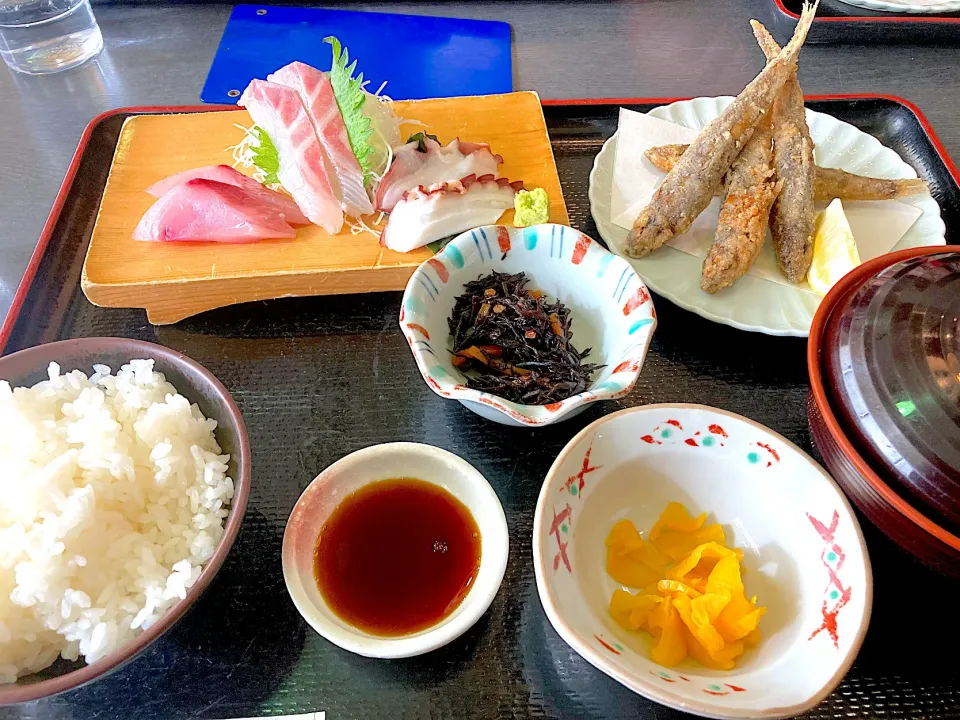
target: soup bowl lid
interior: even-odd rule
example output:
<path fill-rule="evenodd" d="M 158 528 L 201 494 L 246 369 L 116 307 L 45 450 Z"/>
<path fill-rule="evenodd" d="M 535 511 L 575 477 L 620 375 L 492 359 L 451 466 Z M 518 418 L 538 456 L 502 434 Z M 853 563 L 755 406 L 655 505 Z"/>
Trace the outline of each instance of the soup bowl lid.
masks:
<path fill-rule="evenodd" d="M 960 529 L 960 252 L 954 250 L 896 261 L 854 284 L 836 302 L 826 326 L 822 357 L 829 387 L 830 402 L 851 442 L 909 503 L 955 531 Z"/>

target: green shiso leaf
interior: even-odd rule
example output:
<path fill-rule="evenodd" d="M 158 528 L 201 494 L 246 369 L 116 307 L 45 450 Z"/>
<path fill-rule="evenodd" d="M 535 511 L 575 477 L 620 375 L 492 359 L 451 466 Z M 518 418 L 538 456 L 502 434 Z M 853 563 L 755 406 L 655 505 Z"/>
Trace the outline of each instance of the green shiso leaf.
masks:
<path fill-rule="evenodd" d="M 428 244 L 425 246 L 435 254 L 439 253 L 446 245 L 456 237 L 456 235 L 453 235 L 446 237 Z"/>
<path fill-rule="evenodd" d="M 406 143 L 417 142 L 417 151 L 423 153 L 427 152 L 425 141 L 428 138 L 439 143 L 438 136 L 427 133 L 421 131 L 410 136 Z"/>
<path fill-rule="evenodd" d="M 350 145 L 364 175 L 365 182 L 372 177 L 371 158 L 373 151 L 369 143 L 372 134 L 371 121 L 362 111 L 367 94 L 363 89 L 363 73 L 359 74 L 356 78 L 352 77 L 356 67 L 356 60 L 348 66 L 349 58 L 347 49 L 342 47 L 337 37 L 329 36 L 323 40 L 332 46 L 333 59 L 330 78 L 336 100 L 345 124 Z"/>
<path fill-rule="evenodd" d="M 280 184 L 278 173 L 280 164 L 278 151 L 272 141 L 263 129 L 255 125 L 251 132 L 257 140 L 257 145 L 252 147 L 254 165 L 265 174 L 264 184 Z"/>

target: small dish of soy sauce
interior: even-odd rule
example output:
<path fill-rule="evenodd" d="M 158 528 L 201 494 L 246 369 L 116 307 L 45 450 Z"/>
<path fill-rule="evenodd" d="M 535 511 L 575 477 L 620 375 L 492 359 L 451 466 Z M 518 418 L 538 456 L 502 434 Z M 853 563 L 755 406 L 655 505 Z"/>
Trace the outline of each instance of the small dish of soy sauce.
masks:
<path fill-rule="evenodd" d="M 480 473 L 458 456 L 432 446 L 410 443 L 393 443 L 369 447 L 342 458 L 322 472 L 301 495 L 287 524 L 282 551 L 284 575 L 288 590 L 300 613 L 317 632 L 340 647 L 369 657 L 396 658 L 422 654 L 450 642 L 472 626 L 492 603 L 504 575 L 508 553 L 508 536 L 504 513 L 494 490 Z"/>

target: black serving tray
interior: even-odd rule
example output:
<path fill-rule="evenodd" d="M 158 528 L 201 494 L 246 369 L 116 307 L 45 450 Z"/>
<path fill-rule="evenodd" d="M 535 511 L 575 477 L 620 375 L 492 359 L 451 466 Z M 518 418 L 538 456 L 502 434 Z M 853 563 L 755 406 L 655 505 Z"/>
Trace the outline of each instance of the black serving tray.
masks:
<path fill-rule="evenodd" d="M 836 0 L 820 0 L 816 17 L 807 38 L 808 44 L 905 44 L 954 45 L 960 42 L 960 11 L 935 15 L 879 12 L 861 8 Z M 803 0 L 762 0 L 767 17 L 768 29 L 782 43 L 789 41 L 803 6 Z"/>
<path fill-rule="evenodd" d="M 175 348 L 206 366 L 226 385 L 244 414 L 253 451 L 253 484 L 243 528 L 223 568 L 193 609 L 157 643 L 123 669 L 84 688 L 22 707 L 0 708 L 0 719 L 103 719 L 171 720 L 248 717 L 326 711 L 327 720 L 510 718 L 678 718 L 684 715 L 637 696 L 593 668 L 561 640 L 545 617 L 537 595 L 532 562 L 532 516 L 544 474 L 565 443 L 588 423 L 616 409 L 656 402 L 699 402 L 743 414 L 770 427 L 813 454 L 806 420 L 807 377 L 804 340 L 748 333 L 710 322 L 654 296 L 660 321 L 635 391 L 617 402 L 599 403 L 568 422 L 535 430 L 509 428 L 484 421 L 454 402 L 440 398 L 423 383 L 397 323 L 400 292 L 253 302 L 208 312 L 169 326 L 150 326 L 143 310 L 97 308 L 87 301 L 77 285 L 84 255 L 123 120 L 135 113 L 211 110 L 207 108 L 128 108 L 103 115 L 88 127 L 0 338 L 4 353 L 56 339 L 103 335 L 138 338 Z M 351 451 L 376 443 L 404 440 L 431 443 L 461 455 L 487 477 L 503 502 L 512 541 L 505 580 L 490 610 L 469 632 L 446 647 L 419 658 L 382 662 L 353 655 L 325 641 L 306 625 L 287 596 L 281 572 L 280 546 L 286 520 L 302 489 L 326 466 Z M 864 521 L 875 577 L 873 622 L 858 660 L 838 689 L 807 716 L 813 718 L 950 718 L 960 716 L 960 681 L 949 649 L 960 646 L 960 630 L 954 618 L 958 586 L 916 565 Z M 941 206 L 950 242 L 960 242 L 959 175 L 919 111 L 894 97 L 810 98 L 809 106 L 854 124 L 894 149 L 926 179 Z M 615 100 L 550 103 L 544 108 L 572 225 L 596 237 L 587 199 L 588 173 L 603 142 L 615 131 L 620 104 L 642 112 L 667 100 Z"/>

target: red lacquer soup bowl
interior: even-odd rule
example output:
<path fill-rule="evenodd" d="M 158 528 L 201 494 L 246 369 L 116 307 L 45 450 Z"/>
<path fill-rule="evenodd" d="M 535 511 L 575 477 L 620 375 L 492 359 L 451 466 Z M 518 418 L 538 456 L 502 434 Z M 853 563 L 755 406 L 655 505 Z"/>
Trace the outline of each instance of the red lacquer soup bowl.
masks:
<path fill-rule="evenodd" d="M 813 320 L 808 348 L 808 364 L 811 386 L 808 414 L 813 439 L 833 475 L 860 510 L 891 539 L 929 566 L 952 575 L 960 575 L 960 245 L 905 249 L 867 261 L 839 281 L 826 297 Z"/>

